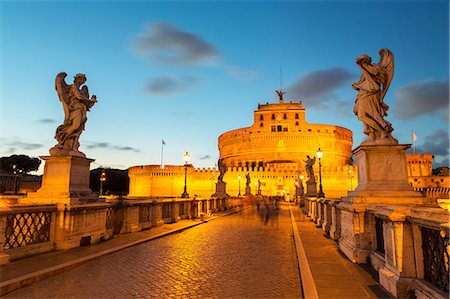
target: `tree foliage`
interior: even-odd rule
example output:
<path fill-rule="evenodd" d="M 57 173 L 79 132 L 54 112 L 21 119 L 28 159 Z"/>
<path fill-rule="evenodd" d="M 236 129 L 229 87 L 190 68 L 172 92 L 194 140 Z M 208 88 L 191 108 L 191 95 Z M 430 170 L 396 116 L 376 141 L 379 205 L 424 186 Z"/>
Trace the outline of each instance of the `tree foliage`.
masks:
<path fill-rule="evenodd" d="M 124 170 L 108 168 L 98 168 L 90 171 L 90 190 L 99 192 L 100 188 L 100 178 L 103 171 L 105 171 L 106 179 L 103 183 L 102 189 L 104 194 L 127 195 L 129 190 L 129 183 L 128 170 Z"/>
<path fill-rule="evenodd" d="M 7 172 L 11 174 L 20 175 L 29 173 L 29 172 L 38 170 L 38 169 L 42 161 L 38 158 L 34 158 L 24 155 L 14 155 L 7 157 L 0 157 L 0 169 Z"/>

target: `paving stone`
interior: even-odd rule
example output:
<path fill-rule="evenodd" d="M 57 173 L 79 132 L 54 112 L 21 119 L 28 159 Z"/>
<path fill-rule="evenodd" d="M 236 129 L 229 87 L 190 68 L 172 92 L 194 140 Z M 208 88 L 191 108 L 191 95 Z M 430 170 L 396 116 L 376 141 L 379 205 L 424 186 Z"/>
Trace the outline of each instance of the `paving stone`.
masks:
<path fill-rule="evenodd" d="M 255 209 L 247 209 L 238 214 L 225 217 L 191 228 L 180 233 L 167 236 L 134 246 L 99 258 L 38 282 L 6 295 L 4 298 L 155 298 L 167 297 L 180 298 L 301 298 L 301 286 L 292 236 L 288 206 L 282 206 L 278 220 L 270 221 L 266 226 L 262 223 Z"/>

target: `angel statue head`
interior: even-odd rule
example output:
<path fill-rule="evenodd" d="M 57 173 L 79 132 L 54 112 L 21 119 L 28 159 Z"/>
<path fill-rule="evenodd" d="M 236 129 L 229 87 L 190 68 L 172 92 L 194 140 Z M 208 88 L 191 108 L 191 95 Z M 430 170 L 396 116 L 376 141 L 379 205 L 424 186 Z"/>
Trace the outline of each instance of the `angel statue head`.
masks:
<path fill-rule="evenodd" d="M 394 61 L 392 52 L 386 48 L 383 48 L 379 51 L 380 59 L 377 65 L 373 63 L 371 57 L 365 54 L 360 56 L 356 59 L 356 63 L 362 74 L 360 80 L 352 84 L 352 88 L 358 91 L 358 93 L 353 111 L 364 126 L 364 132 L 369 138 L 361 144 L 374 144 L 391 145 L 398 144 L 398 141 L 391 136 L 393 129 L 391 123 L 385 120 L 389 106 L 384 103 L 384 99 L 392 80 L 394 72 Z"/>
<path fill-rule="evenodd" d="M 86 75 L 84 74 L 79 73 L 75 75 L 74 78 L 74 82 L 81 82 L 81 84 L 85 83 L 87 80 Z"/>
<path fill-rule="evenodd" d="M 63 155 L 86 156 L 81 152 L 79 150 L 79 138 L 85 127 L 85 124 L 87 120 L 87 112 L 96 102 L 96 96 L 89 97 L 89 91 L 86 85 L 82 85 L 87 81 L 86 75 L 82 74 L 76 74 L 74 77 L 74 83 L 70 85 L 66 84 L 65 79 L 67 75 L 65 72 L 61 72 L 56 76 L 55 85 L 56 90 L 63 107 L 64 113 L 64 122 L 56 130 L 55 138 L 59 143 L 49 151 L 51 155 Z"/>

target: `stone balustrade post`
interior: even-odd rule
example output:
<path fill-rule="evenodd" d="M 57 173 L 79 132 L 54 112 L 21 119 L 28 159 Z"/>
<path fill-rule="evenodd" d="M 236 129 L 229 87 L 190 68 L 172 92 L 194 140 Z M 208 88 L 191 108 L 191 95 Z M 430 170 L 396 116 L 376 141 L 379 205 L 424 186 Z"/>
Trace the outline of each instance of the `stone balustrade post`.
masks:
<path fill-rule="evenodd" d="M 331 217 L 330 236 L 333 240 L 337 240 L 340 238 L 341 226 L 341 222 L 340 224 L 341 219 L 340 214 L 340 210 L 335 207 L 339 204 L 340 200 L 332 200 L 330 201 L 331 211 Z"/>
<path fill-rule="evenodd" d="M 140 230 L 139 219 L 139 205 L 133 205 L 128 203 L 125 207 L 124 216 L 123 232 L 128 233 L 139 231 Z"/>

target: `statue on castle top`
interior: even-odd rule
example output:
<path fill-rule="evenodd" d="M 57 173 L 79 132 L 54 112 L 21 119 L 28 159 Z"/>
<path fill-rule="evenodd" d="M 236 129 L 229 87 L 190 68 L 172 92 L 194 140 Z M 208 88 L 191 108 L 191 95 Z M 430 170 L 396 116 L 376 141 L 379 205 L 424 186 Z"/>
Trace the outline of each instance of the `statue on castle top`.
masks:
<path fill-rule="evenodd" d="M 55 87 L 59 98 L 62 104 L 64 112 L 64 121 L 56 130 L 55 138 L 59 143 L 49 151 L 53 155 L 65 155 L 86 156 L 81 152 L 79 150 L 79 138 L 85 127 L 85 124 L 87 120 L 87 113 L 90 109 L 97 102 L 95 94 L 90 99 L 89 94 L 88 87 L 84 84 L 87 79 L 85 74 L 75 74 L 73 84 L 69 85 L 66 84 L 65 79 L 67 75 L 65 72 L 61 72 L 56 76 L 55 83 Z"/>
<path fill-rule="evenodd" d="M 287 92 L 283 92 L 281 89 L 280 91 L 276 90 L 276 94 L 277 93 L 279 97 L 279 101 L 282 102 L 283 102 L 283 95 Z"/>
<path fill-rule="evenodd" d="M 314 174 L 313 165 L 315 164 L 316 158 L 315 156 L 312 160 L 308 154 L 307 156 L 307 160 L 305 160 L 303 161 L 307 164 L 305 166 L 307 174 L 309 179 L 307 180 L 310 182 L 315 182 L 315 178 Z"/>
<path fill-rule="evenodd" d="M 387 116 L 387 111 L 389 107 L 383 100 L 392 81 L 394 70 L 394 64 L 393 53 L 385 47 L 379 50 L 380 60 L 378 64 L 372 63 L 371 57 L 365 54 L 356 58 L 356 62 L 362 73 L 360 80 L 352 84 L 352 88 L 358 91 L 353 111 L 358 118 L 364 125 L 364 134 L 368 135 L 368 139 L 361 144 L 398 144 L 397 140 L 391 136 L 393 129 L 391 123 L 385 120 L 383 116 Z"/>
<path fill-rule="evenodd" d="M 227 167 L 224 162 L 222 157 L 218 161 L 218 168 L 220 172 L 220 174 L 218 178 L 218 182 L 223 182 L 223 178 L 225 173 L 226 173 L 227 169 Z"/>

